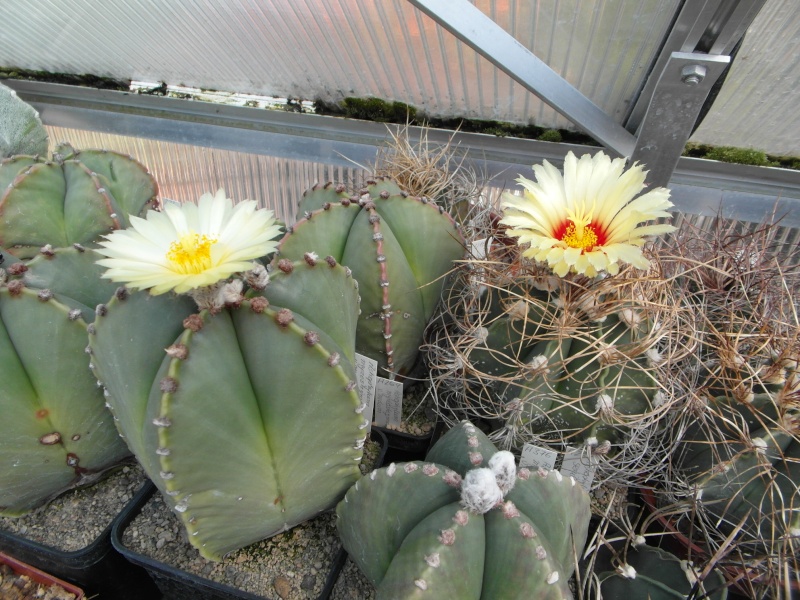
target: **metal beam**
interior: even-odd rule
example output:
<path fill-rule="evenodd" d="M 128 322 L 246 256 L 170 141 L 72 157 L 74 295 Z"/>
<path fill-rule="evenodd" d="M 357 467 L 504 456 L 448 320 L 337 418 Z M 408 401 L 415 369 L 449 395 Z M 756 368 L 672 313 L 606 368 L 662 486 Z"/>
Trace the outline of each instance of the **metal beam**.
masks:
<path fill-rule="evenodd" d="M 630 161 L 643 163 L 648 170 L 647 181 L 650 186 L 666 186 L 670 179 L 711 89 L 730 62 L 729 57 L 694 53 L 674 52 L 670 57 L 665 66 L 656 86 L 648 108 L 638 132 L 637 144 Z"/>
<path fill-rule="evenodd" d="M 506 31 L 467 0 L 408 0 L 417 8 L 541 99 L 603 145 L 620 156 L 629 157 L 633 151 L 635 143 L 634 137 L 602 110 L 515 39 Z"/>

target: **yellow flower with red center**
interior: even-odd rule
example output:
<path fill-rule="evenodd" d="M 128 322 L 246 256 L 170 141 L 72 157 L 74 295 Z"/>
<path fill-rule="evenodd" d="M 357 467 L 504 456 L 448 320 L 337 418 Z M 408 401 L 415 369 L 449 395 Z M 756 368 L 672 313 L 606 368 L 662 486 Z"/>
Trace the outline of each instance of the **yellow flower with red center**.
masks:
<path fill-rule="evenodd" d="M 278 245 L 273 239 L 281 232 L 270 210 L 258 209 L 256 201 L 244 201 L 234 205 L 221 188 L 215 195 L 203 194 L 197 204 L 185 203 L 179 207 L 166 205 L 163 212 L 148 211 L 145 219 L 131 216 L 131 228 L 115 231 L 104 238 L 97 252 L 107 257 L 96 262 L 108 269 L 102 276 L 135 289 L 150 289 L 152 294 L 161 294 L 171 290 L 181 293 L 212 285 L 235 273 L 253 269 L 252 260 L 270 254 Z"/>
<path fill-rule="evenodd" d="M 504 192 L 501 204 L 505 214 L 500 223 L 508 227 L 507 235 L 519 238 L 517 243 L 530 245 L 523 252 L 523 256 L 548 264 L 556 274 L 562 277 L 571 272 L 593 277 L 601 272 L 618 273 L 621 262 L 642 269 L 648 268 L 649 262 L 642 253 L 642 247 L 648 237 L 674 231 L 674 226 L 665 223 L 643 224 L 658 218 L 671 216 L 668 210 L 672 205 L 667 188 L 656 188 L 639 196 L 644 187 L 645 172 L 642 166 L 635 165 L 625 171 L 625 159 L 612 159 L 601 151 L 593 156 L 586 154 L 579 159 L 571 152 L 565 157 L 564 174 L 547 161 L 534 167 L 536 182 L 521 177 L 517 180 L 524 188 L 522 196 Z"/>

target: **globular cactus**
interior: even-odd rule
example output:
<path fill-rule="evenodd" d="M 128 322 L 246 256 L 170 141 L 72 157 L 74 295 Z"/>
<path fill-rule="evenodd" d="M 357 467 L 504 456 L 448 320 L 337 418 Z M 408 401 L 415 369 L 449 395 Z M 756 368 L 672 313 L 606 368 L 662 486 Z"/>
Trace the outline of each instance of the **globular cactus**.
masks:
<path fill-rule="evenodd" d="M 157 186 L 145 167 L 130 157 L 107 150 L 76 150 L 64 143 L 55 149 L 51 161 L 36 156 L 16 155 L 0 162 L 0 247 L 21 258 L 31 258 L 43 247 L 67 247 L 73 244 L 91 245 L 102 235 L 129 225 L 129 216 L 141 214 L 156 202 Z"/>
<path fill-rule="evenodd" d="M 702 597 L 711 600 L 725 600 L 728 596 L 725 578 L 720 571 L 713 569 L 706 574 L 700 569 L 664 550 L 656 547 L 641 544 L 628 549 L 615 566 L 614 570 L 603 571 L 598 573 L 602 598 L 614 599 L 619 598 L 647 598 L 651 600 L 684 600 L 689 597 Z"/>
<path fill-rule="evenodd" d="M 89 370 L 89 358 L 86 352 L 87 326 L 95 317 L 95 306 L 113 295 L 115 285 L 99 280 L 100 270 L 93 262 L 98 258 L 84 248 L 51 250 L 25 263 L 0 251 L 3 260 L 0 271 L 0 412 L 4 416 L 0 421 L 0 515 L 9 516 L 24 514 L 66 490 L 92 482 L 129 455 L 129 451 L 119 437 L 100 388 Z"/>
<path fill-rule="evenodd" d="M 190 540 L 205 558 L 218 559 L 228 552 L 286 530 L 334 505 L 360 474 L 358 467 L 368 426 L 355 387 L 353 360 L 359 297 L 354 279 L 333 258 L 317 259 L 309 253 L 302 262 L 281 261 L 262 293 L 251 291 L 243 297 L 234 283 L 225 305 L 198 312 L 188 296 L 152 295 L 146 292 L 120 293 L 102 309 L 89 340 L 95 372 L 105 387 L 118 427 L 140 463 L 182 520 Z"/>
<path fill-rule="evenodd" d="M 692 530 L 706 533 L 699 542 L 711 555 L 722 548 L 734 563 L 749 565 L 752 595 L 758 588 L 770 588 L 777 598 L 784 589 L 783 580 L 793 581 L 796 589 L 800 563 L 800 415 L 798 363 L 800 359 L 800 325 L 795 304 L 800 286 L 800 271 L 789 247 L 783 247 L 778 226 L 748 226 L 716 220 L 703 227 L 686 227 L 676 241 L 674 264 L 670 265 L 683 304 L 695 316 L 690 328 L 697 351 L 671 366 L 671 376 L 687 390 L 679 410 L 673 412 L 669 426 L 672 435 L 671 476 L 658 491 L 664 504 L 691 505 Z"/>
<path fill-rule="evenodd" d="M 669 381 L 660 369 L 664 358 L 680 352 L 680 312 L 670 284 L 661 274 L 658 257 L 645 247 L 647 235 L 668 232 L 672 227 L 664 224 L 638 226 L 641 222 L 666 216 L 668 191 L 658 188 L 634 198 L 643 186 L 644 174 L 640 166 L 623 173 L 623 162 L 598 153 L 595 157 L 567 155 L 563 177 L 550 163 L 534 166 L 538 182 L 520 178 L 525 195 L 503 194 L 503 214 L 489 212 L 471 245 L 477 254 L 462 262 L 443 303 L 443 309 L 428 332 L 425 349 L 438 395 L 438 410 L 444 420 L 481 419 L 493 428 L 490 438 L 505 449 L 521 450 L 526 443 L 547 446 L 558 452 L 585 450 L 600 462 L 601 479 L 612 478 L 618 483 L 632 483 L 642 474 L 651 475 L 663 461 L 645 449 L 658 445 L 659 423 L 670 409 Z"/>
<path fill-rule="evenodd" d="M 36 110 L 19 98 L 14 90 L 0 83 L 0 160 L 17 154 L 40 155 L 46 154 L 48 147 L 48 136 Z"/>
<path fill-rule="evenodd" d="M 570 598 L 569 580 L 575 568 L 574 555 L 580 554 L 586 539 L 590 515 L 588 495 L 579 484 L 555 471 L 516 470 L 512 454 L 497 450 L 481 431 L 466 421 L 450 430 L 431 449 L 425 462 L 394 463 L 360 480 L 337 506 L 337 526 L 342 542 L 350 557 L 377 588 L 377 598 L 467 598 L 499 600 L 509 598 Z"/>
<path fill-rule="evenodd" d="M 380 374 L 390 378 L 408 376 L 417 361 L 424 330 L 439 302 L 445 276 L 464 252 L 464 241 L 452 218 L 440 208 L 424 199 L 410 197 L 391 181 L 382 179 L 371 182 L 356 195 L 348 194 L 343 186 L 316 186 L 304 195 L 298 210 L 302 217 L 280 243 L 278 257 L 298 260 L 307 252 L 333 257 L 351 269 L 360 287 L 362 313 L 358 325 L 356 347 L 358 352 L 378 361 Z"/>

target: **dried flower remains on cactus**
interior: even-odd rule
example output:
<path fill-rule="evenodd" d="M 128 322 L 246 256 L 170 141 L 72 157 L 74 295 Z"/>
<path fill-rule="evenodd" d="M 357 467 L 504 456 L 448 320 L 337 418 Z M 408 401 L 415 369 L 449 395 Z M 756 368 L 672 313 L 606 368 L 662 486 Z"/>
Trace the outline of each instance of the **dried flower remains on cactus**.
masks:
<path fill-rule="evenodd" d="M 136 289 L 150 289 L 152 294 L 157 295 L 172 290 L 178 293 L 184 293 L 197 288 L 209 286 L 235 273 L 249 270 L 253 267 L 252 260 L 270 254 L 277 245 L 273 240 L 280 231 L 270 210 L 256 209 L 256 201 L 244 201 L 234 205 L 221 188 L 214 196 L 209 193 L 202 195 L 197 205 L 190 203 L 177 207 L 166 205 L 163 212 L 148 211 L 146 219 L 131 217 L 132 228 L 116 231 L 106 237 L 97 251 L 107 257 L 97 262 L 108 269 L 104 277 Z"/>
<path fill-rule="evenodd" d="M 637 163 L 624 172 L 625 159 L 612 159 L 602 152 L 577 158 L 570 152 L 565 159 L 563 175 L 549 162 L 533 166 L 536 182 L 521 177 L 517 180 L 524 188 L 523 197 L 505 193 L 501 200 L 506 214 L 500 223 L 509 227 L 507 234 L 518 238 L 518 244 L 531 244 L 522 254 L 526 257 L 548 264 L 561 278 L 571 272 L 593 277 L 602 272 L 617 274 L 622 261 L 642 270 L 650 266 L 641 249 L 646 237 L 670 232 L 675 228 L 667 224 L 642 224 L 657 218 L 671 216 L 667 211 L 672 205 L 667 188 L 656 188 L 636 197 L 644 188 L 645 170 Z"/>

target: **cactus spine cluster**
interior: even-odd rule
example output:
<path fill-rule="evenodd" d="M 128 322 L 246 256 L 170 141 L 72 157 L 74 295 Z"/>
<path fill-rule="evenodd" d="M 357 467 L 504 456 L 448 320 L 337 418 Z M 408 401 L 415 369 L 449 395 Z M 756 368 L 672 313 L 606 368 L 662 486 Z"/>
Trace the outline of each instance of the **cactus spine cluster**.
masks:
<path fill-rule="evenodd" d="M 453 267 L 453 262 L 463 257 L 464 241 L 452 218 L 440 208 L 422 198 L 410 197 L 389 179 L 372 180 L 356 194 L 348 193 L 344 186 L 327 185 L 314 187 L 303 196 L 298 212 L 302 217 L 280 243 L 279 257 L 298 261 L 307 252 L 330 256 L 351 269 L 360 287 L 362 313 L 358 325 L 356 350 L 378 362 L 382 377 L 407 376 L 416 364 L 425 329 L 439 302 L 445 276 Z"/>
<path fill-rule="evenodd" d="M 244 297 L 235 286 L 224 307 L 198 312 L 189 297 L 120 292 L 102 311 L 89 338 L 95 374 L 104 385 L 113 414 L 131 450 L 181 518 L 192 542 L 206 558 L 217 559 L 233 550 L 284 531 L 334 505 L 358 476 L 367 424 L 355 387 L 353 360 L 358 304 L 355 280 L 333 258 L 319 259 L 308 254 L 303 262 L 282 261 L 261 293 L 252 289 Z"/>
<path fill-rule="evenodd" d="M 516 470 L 512 454 L 498 450 L 481 431 L 466 421 L 450 430 L 431 449 L 425 460 L 391 465 L 371 473 L 352 487 L 337 507 L 337 525 L 344 547 L 365 575 L 378 589 L 378 598 L 571 598 L 568 582 L 574 570 L 574 552 L 584 547 L 590 516 L 588 494 L 575 481 L 556 472 Z"/>

